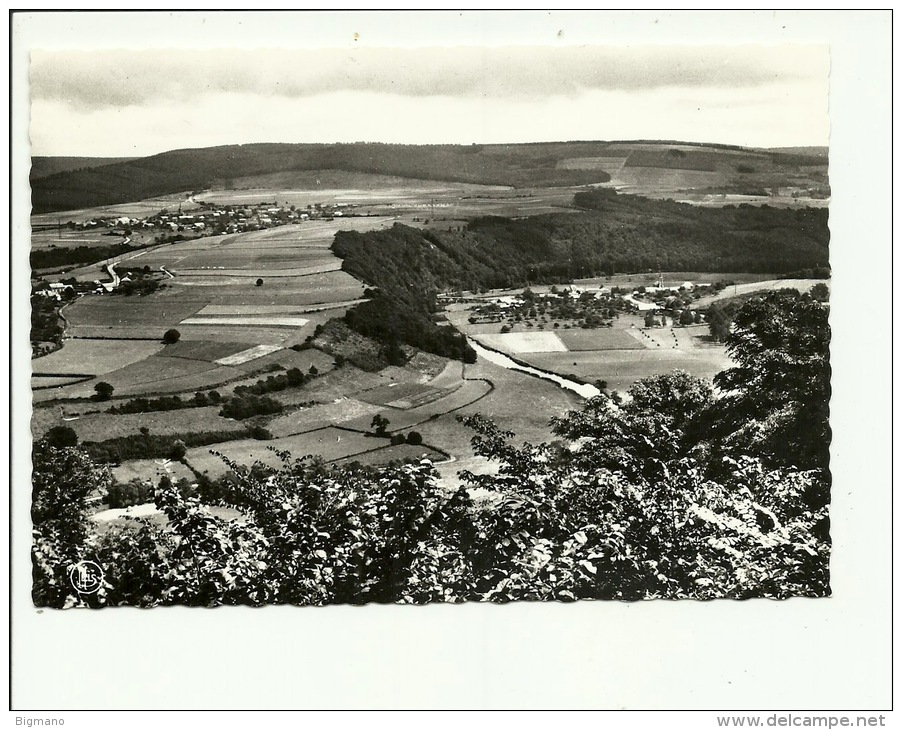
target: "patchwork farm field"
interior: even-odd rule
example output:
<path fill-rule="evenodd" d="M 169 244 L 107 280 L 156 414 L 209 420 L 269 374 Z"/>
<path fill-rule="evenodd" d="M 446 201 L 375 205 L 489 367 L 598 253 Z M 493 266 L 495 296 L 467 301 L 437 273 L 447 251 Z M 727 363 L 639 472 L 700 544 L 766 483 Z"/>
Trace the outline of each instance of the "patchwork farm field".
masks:
<path fill-rule="evenodd" d="M 262 356 L 254 360 L 236 364 L 235 366 L 246 371 L 263 369 L 276 364 L 287 370 L 293 368 L 298 368 L 304 373 L 308 373 L 311 367 L 315 367 L 320 375 L 326 374 L 334 368 L 334 357 L 313 348 L 304 350 L 280 349 Z"/>
<path fill-rule="evenodd" d="M 320 221 L 233 236 L 207 237 L 159 247 L 120 260 L 163 269 L 172 276 L 152 296 L 83 296 L 65 308 L 67 341 L 63 350 L 34 362 L 35 371 L 52 375 L 73 374 L 103 375 L 120 396 L 209 388 L 240 377 L 244 371 L 258 369 L 287 358 L 270 356 L 274 350 L 303 342 L 316 326 L 340 315 L 362 298 L 364 285 L 340 270 L 341 262 L 328 250 L 335 232 L 344 224 Z M 96 381 L 75 384 L 58 381 L 41 397 L 90 397 Z M 176 327 L 182 336 L 172 351 L 160 352 L 163 332 Z M 357 219 L 351 227 L 361 228 L 381 224 L 381 219 Z M 95 264 L 81 273 L 95 278 L 99 268 Z M 331 367 L 331 360 L 319 359 L 316 367 Z M 141 363 L 157 352 L 162 358 Z"/>
<path fill-rule="evenodd" d="M 188 392 L 214 387 L 228 380 L 238 378 L 245 373 L 241 370 L 202 361 L 154 355 L 103 375 L 102 380 L 112 385 L 116 396 L 127 396 Z M 88 398 L 94 395 L 94 385 L 100 380 L 95 378 L 84 382 L 55 389 L 55 397 L 62 398 Z"/>
<path fill-rule="evenodd" d="M 205 271 L 214 272 L 226 269 L 235 269 L 241 271 L 248 269 L 278 270 L 286 266 L 295 267 L 300 263 L 308 266 L 333 260 L 327 248 L 322 247 L 318 241 L 315 245 L 298 244 L 286 247 L 280 240 L 276 242 L 261 240 L 252 244 L 247 242 L 244 236 L 254 235 L 250 233 L 241 236 L 221 237 L 218 245 L 201 248 L 197 247 L 179 259 L 172 267 L 178 274 L 187 275 L 189 271 L 200 274 Z"/>
<path fill-rule="evenodd" d="M 111 415 L 106 413 L 95 413 L 82 416 L 76 420 L 67 421 L 66 425 L 74 430 L 82 442 L 87 441 L 99 442 L 114 438 L 139 434 L 142 427 L 147 428 L 151 435 L 165 435 L 194 432 L 198 433 L 220 431 L 244 432 L 245 425 L 238 421 L 221 417 L 218 405 L 198 408 L 188 408 L 162 412 Z M 51 424 L 35 421 L 32 427 L 35 434 L 43 434 Z"/>
<path fill-rule="evenodd" d="M 179 300 L 199 304 L 197 311 L 210 304 L 229 306 L 283 305 L 302 306 L 347 303 L 361 298 L 365 287 L 345 271 L 332 270 L 288 278 L 260 276 L 265 280 L 262 286 L 256 286 L 254 277 L 233 278 L 214 276 L 188 278 L 179 276 L 168 283 Z"/>
<path fill-rule="evenodd" d="M 561 329 L 554 332 L 513 332 L 502 334 L 485 334 L 478 332 L 479 325 L 465 327 L 466 331 L 477 341 L 491 348 L 515 355 L 520 354 L 551 352 L 640 349 L 644 346 L 638 337 L 630 329 L 616 328 L 578 329 Z"/>
<path fill-rule="evenodd" d="M 297 409 L 287 414 L 279 416 L 270 422 L 267 427 L 274 436 L 278 437 L 287 436 L 323 428 L 333 424 L 351 421 L 360 418 L 365 428 L 369 427 L 372 416 L 380 411 L 380 407 L 352 398 L 345 398 L 329 403 L 324 403 Z"/>
<path fill-rule="evenodd" d="M 258 458 L 273 464 L 278 462 L 269 445 L 295 454 L 316 453 L 330 460 L 359 460 L 360 453 L 373 452 L 362 461 L 374 464 L 426 454 L 440 460 L 444 455 L 424 447 L 390 446 L 387 441 L 333 428 L 334 424 L 363 418 L 362 430 L 369 430 L 372 414 L 388 408 L 395 414 L 393 430 L 428 420 L 477 401 L 492 389 L 485 381 L 463 382 L 461 366 L 433 356 L 418 355 L 404 368 L 389 367 L 378 373 L 366 373 L 349 365 L 333 373 L 334 358 L 316 349 L 297 351 L 286 348 L 302 341 L 315 328 L 362 300 L 363 285 L 343 271 L 329 249 L 337 229 L 365 230 L 391 224 L 394 219 L 363 218 L 316 222 L 238 235 L 209 237 L 158 247 L 116 260 L 121 266 L 138 265 L 164 271 L 170 278 L 150 297 L 83 297 L 67 308 L 69 338 L 101 337 L 114 339 L 69 339 L 83 348 L 86 356 L 101 359 L 103 379 L 113 385 L 117 401 L 138 394 L 187 393 L 216 387 L 226 397 L 240 384 L 251 384 L 261 377 L 251 373 L 273 366 L 307 372 L 314 366 L 321 376 L 304 387 L 271 394 L 286 405 L 286 411 L 266 425 L 277 438 L 267 441 L 244 439 L 211 447 L 246 463 Z M 68 421 L 82 442 L 137 434 L 145 427 L 153 434 L 244 430 L 245 424 L 218 416 L 218 407 L 140 414 L 76 413 L 108 405 L 71 400 Z M 212 474 L 225 473 L 225 464 L 209 453 L 211 446 L 189 450 L 188 463 Z M 121 477 L 159 478 L 164 472 L 163 461 L 141 460 L 121 470 Z M 88 398 L 97 379 L 53 389 L 55 398 Z M 40 408 L 34 427 L 43 431 L 60 421 L 61 408 Z M 162 346 L 162 333 L 176 327 L 182 335 L 178 343 Z M 87 278 L 107 278 L 95 264 L 78 273 Z M 428 384 L 438 376 L 438 387 Z M 51 359 L 43 367 L 56 366 Z"/>
<path fill-rule="evenodd" d="M 698 302 L 699 306 L 705 306 L 713 302 L 736 296 L 748 294 L 759 291 L 778 290 L 784 288 L 793 288 L 803 293 L 807 292 L 818 283 L 822 283 L 830 288 L 831 284 L 830 280 L 794 279 L 773 279 L 750 283 L 740 283 L 735 286 L 731 286 L 716 294 L 700 298 Z"/>
<path fill-rule="evenodd" d="M 549 427 L 551 418 L 579 408 L 583 402 L 580 397 L 547 381 L 499 366 L 480 358 L 475 364 L 465 366 L 466 377 L 480 380 L 469 380 L 451 397 L 464 399 L 466 388 L 482 388 L 482 396 L 462 405 L 456 410 L 445 415 L 428 419 L 415 427 L 426 443 L 435 444 L 454 456 L 454 460 L 436 465 L 443 483 L 454 489 L 462 483 L 458 473 L 463 468 L 478 474 L 496 472 L 497 466 L 483 458 L 474 455 L 471 443 L 474 432 L 457 420 L 457 416 L 479 414 L 486 416 L 503 428 L 514 432 L 514 443 L 549 443 L 556 438 Z"/>
<path fill-rule="evenodd" d="M 407 443 L 393 446 L 390 445 L 374 451 L 365 452 L 352 457 L 346 457 L 335 462 L 340 465 L 347 465 L 355 462 L 363 466 L 384 466 L 393 461 L 428 459 L 435 463 L 443 461 L 447 456 L 425 446 L 414 446 Z"/>
<path fill-rule="evenodd" d="M 623 392 L 638 380 L 674 370 L 684 370 L 697 377 L 710 379 L 719 372 L 733 365 L 723 348 L 710 348 L 687 351 L 662 348 L 658 350 L 608 351 L 528 354 L 521 357 L 524 362 L 539 369 L 592 382 L 599 379 L 607 381 L 609 388 Z"/>
<path fill-rule="evenodd" d="M 408 409 L 434 400 L 447 394 L 447 391 L 417 383 L 401 383 L 382 386 L 369 390 L 360 394 L 360 399 L 372 404 L 386 406 L 399 409 Z"/>
<path fill-rule="evenodd" d="M 302 327 L 310 321 L 302 317 L 287 315 L 278 316 L 272 315 L 257 315 L 244 317 L 225 316 L 217 317 L 190 317 L 184 320 L 179 324 L 186 325 L 245 325 L 269 327 Z"/>
<path fill-rule="evenodd" d="M 589 330 L 567 330 L 558 332 L 557 336 L 569 351 L 622 350 L 641 349 L 643 346 L 631 329 L 600 328 Z"/>
<path fill-rule="evenodd" d="M 277 437 L 269 441 L 241 440 L 188 450 L 188 460 L 192 467 L 213 477 L 225 474 L 228 467 L 209 451 L 217 451 L 244 464 L 258 460 L 275 467 L 279 460 L 269 447 L 289 450 L 296 457 L 315 452 L 328 461 L 376 465 L 402 458 L 419 458 L 425 453 L 438 463 L 439 471 L 449 483 L 457 483 L 456 471 L 464 466 L 478 471 L 485 468 L 484 459 L 473 456 L 470 443 L 473 433 L 455 419 L 458 414 L 479 413 L 489 415 L 506 428 L 515 428 L 518 440 L 547 440 L 552 437 L 548 422 L 552 415 L 561 415 L 580 404 L 578 397 L 551 384 L 483 361 L 462 367 L 460 363 L 452 363 L 435 378 L 438 383 L 450 385 L 456 380 L 457 387 L 444 396 L 424 405 L 402 410 L 386 408 L 360 400 L 366 389 L 356 398 L 347 398 L 303 408 L 277 417 L 267 427 Z M 335 379 L 340 379 L 343 393 L 367 385 L 370 392 L 383 394 L 404 386 L 378 385 L 380 374 L 364 373 L 345 367 L 295 392 L 308 398 L 318 389 L 321 393 L 338 385 Z M 344 429 L 370 430 L 374 413 L 380 413 L 389 419 L 388 433 L 405 432 L 413 428 L 423 434 L 425 442 L 457 455 L 450 460 L 426 447 L 388 446 L 387 441 Z M 459 379 L 464 372 L 467 380 Z"/>
<path fill-rule="evenodd" d="M 202 200 L 222 205 L 233 204 L 248 204 L 270 199 L 281 205 L 295 205 L 301 207 L 308 205 L 342 203 L 361 206 L 391 206 L 398 207 L 433 199 L 455 201 L 468 196 L 503 194 L 511 189 L 507 187 L 466 183 L 425 180 L 338 170 L 297 170 L 241 178 L 235 181 L 236 189 L 207 191 L 197 197 Z"/>
<path fill-rule="evenodd" d="M 65 340 L 62 348 L 48 355 L 32 360 L 32 369 L 34 374 L 53 374 L 102 375 L 138 362 L 159 352 L 165 346 L 160 342 L 133 342 L 124 347 L 121 342 L 102 340 Z"/>
<path fill-rule="evenodd" d="M 32 249 L 37 250 L 55 248 L 100 247 L 119 243 L 122 238 L 113 236 L 103 235 L 106 230 L 71 230 L 67 228 L 57 228 L 55 219 L 52 228 L 33 231 L 31 237 Z"/>
<path fill-rule="evenodd" d="M 66 333 L 70 338 L 83 336 L 81 328 L 89 327 L 100 328 L 156 328 L 157 337 L 161 339 L 165 329 L 173 327 L 186 318 L 192 315 L 204 306 L 200 301 L 180 296 L 178 292 L 168 288 L 146 297 L 100 296 L 85 296 L 78 299 L 64 309 L 64 313 L 69 323 Z"/>
<path fill-rule="evenodd" d="M 575 187 L 538 189 L 437 182 L 325 170 L 288 172 L 237 180 L 238 189 L 197 193 L 197 200 L 248 206 L 269 200 L 280 206 L 347 205 L 341 218 L 314 220 L 244 233 L 202 237 L 129 253 L 110 261 L 122 267 L 146 266 L 162 280 L 162 287 L 149 296 L 85 295 L 64 309 L 67 325 L 64 349 L 33 361 L 36 391 L 33 427 L 38 434 L 63 422 L 84 442 L 137 434 L 143 426 L 153 434 L 223 431 L 242 432 L 250 423 L 221 418 L 218 406 L 134 415 L 91 413 L 132 396 L 217 389 L 224 397 L 260 379 L 265 368 L 316 370 L 319 376 L 301 387 L 268 394 L 284 406 L 280 414 L 258 421 L 275 437 L 271 440 L 244 439 L 189 449 L 186 462 L 204 474 L 219 476 L 228 470 L 211 448 L 247 465 L 257 459 L 276 466 L 279 462 L 269 447 L 290 450 L 295 457 L 318 453 L 331 462 L 376 465 L 429 454 L 447 485 L 458 485 L 460 468 L 480 473 L 494 468 L 471 451 L 472 433 L 456 416 L 480 413 L 515 432 L 517 443 L 553 441 L 549 420 L 581 405 L 582 399 L 552 383 L 480 359 L 469 365 L 420 354 L 406 365 L 369 373 L 348 364 L 335 369 L 335 357 L 317 349 L 295 350 L 317 327 L 363 300 L 365 285 L 340 269 L 343 263 L 329 250 L 339 230 L 370 231 L 402 222 L 418 228 L 464 226 L 471 216 L 522 216 L 550 212 L 571 212 Z M 610 388 L 625 391 L 635 380 L 679 368 L 707 378 L 731 364 L 722 347 L 705 342 L 706 327 L 644 329 L 644 319 L 622 314 L 611 328 L 584 329 L 546 326 L 541 332 L 520 323 L 501 335 L 501 323 L 468 324 L 468 305 L 448 317 L 465 335 L 537 368 L 586 381 L 606 380 Z M 603 170 L 612 176 L 611 186 L 628 189 L 651 183 L 681 196 L 683 188 L 729 183 L 719 167 L 727 158 L 700 158 L 681 168 L 654 157 L 611 148 L 607 154 L 561 160 L 560 169 Z M 798 282 L 775 280 L 772 274 L 664 273 L 664 285 L 735 280 L 719 297 L 758 288 L 801 287 Z M 33 247 L 118 244 L 122 239 L 90 232 L 48 229 L 34 233 Z M 117 466 L 116 479 L 194 476 L 186 466 L 147 459 Z M 91 215 L 149 215 L 163 207 L 196 209 L 196 201 L 181 195 L 91 211 Z M 375 414 L 388 418 L 389 433 L 421 432 L 424 446 L 390 445 L 387 439 L 365 437 Z M 656 283 L 659 273 L 643 273 L 576 281 L 576 285 L 635 288 Z M 64 400 L 90 397 L 101 378 L 115 387 L 115 400 L 108 403 Z M 83 280 L 110 280 L 98 262 L 67 273 Z M 173 327 L 181 333 L 179 342 L 163 346 L 162 334 Z M 53 225 L 58 214 L 34 218 Z M 94 375 L 90 379 L 74 383 L 73 375 Z M 545 294 L 552 287 L 539 285 L 532 291 Z M 506 294 L 497 291 L 484 294 L 486 300 Z M 50 398 L 61 402 L 41 407 Z"/>
<path fill-rule="evenodd" d="M 247 349 L 245 343 L 196 340 L 181 340 L 174 343 L 166 345 L 159 354 L 164 357 L 182 358 L 192 360 L 211 362 L 243 352 Z"/>
<path fill-rule="evenodd" d="M 644 318 L 636 314 L 624 314 L 612 322 L 614 326 L 591 329 L 559 329 L 552 332 L 518 331 L 502 334 L 482 334 L 478 332 L 479 325 L 469 325 L 467 309 L 457 307 L 449 316 L 456 326 L 479 343 L 510 356 L 537 369 L 587 383 L 604 380 L 611 389 L 625 391 L 637 380 L 677 369 L 685 370 L 695 376 L 709 379 L 722 370 L 733 365 L 723 346 L 708 341 L 707 325 L 644 328 Z M 740 284 L 739 288 L 770 287 L 769 281 Z"/>
<path fill-rule="evenodd" d="M 316 454 L 329 461 L 384 447 L 389 443 L 386 439 L 367 437 L 361 434 L 330 427 L 319 430 L 265 441 L 249 439 L 233 441 L 206 447 L 198 447 L 188 450 L 187 461 L 194 469 L 213 478 L 227 473 L 229 467 L 209 451 L 216 451 L 237 462 L 248 465 L 258 461 L 271 466 L 278 466 L 282 464 L 273 449 L 289 451 L 295 459 L 308 454 Z"/>
<path fill-rule="evenodd" d="M 286 304 L 280 305 L 266 305 L 262 304 L 248 305 L 218 305 L 212 304 L 205 307 L 196 314 L 200 317 L 239 316 L 251 317 L 256 316 L 268 316 L 302 314 L 306 313 L 307 306 Z"/>
<path fill-rule="evenodd" d="M 82 381 L 85 377 L 73 376 L 52 376 L 32 375 L 31 382 L 32 389 L 58 388 L 67 385 L 75 384 Z"/>
<path fill-rule="evenodd" d="M 489 347 L 502 350 L 516 354 L 523 353 L 546 352 L 567 352 L 567 347 L 553 332 L 513 332 L 504 334 L 480 335 L 473 337 Z"/>
<path fill-rule="evenodd" d="M 455 412 L 477 402 L 481 402 L 493 389 L 493 384 L 482 379 L 468 379 L 459 387 L 451 391 L 446 395 L 423 405 L 401 410 L 387 407 L 377 412 L 388 420 L 387 431 L 393 433 L 417 426 L 449 413 Z M 372 416 L 368 414 L 360 417 L 340 421 L 341 426 L 359 430 L 369 429 Z"/>
<path fill-rule="evenodd" d="M 156 485 L 162 477 L 167 476 L 174 482 L 183 479 L 194 480 L 194 474 L 187 466 L 179 462 L 166 459 L 148 460 L 130 460 L 112 468 L 111 472 L 114 480 L 121 483 L 126 483 L 134 479 L 146 480 L 151 479 Z"/>
<path fill-rule="evenodd" d="M 287 405 L 295 405 L 308 403 L 313 400 L 322 403 L 331 403 L 347 397 L 355 397 L 360 392 L 386 383 L 389 379 L 379 373 L 366 372 L 352 366 L 346 365 L 313 380 L 302 388 L 284 391 L 273 394 L 276 399 Z"/>

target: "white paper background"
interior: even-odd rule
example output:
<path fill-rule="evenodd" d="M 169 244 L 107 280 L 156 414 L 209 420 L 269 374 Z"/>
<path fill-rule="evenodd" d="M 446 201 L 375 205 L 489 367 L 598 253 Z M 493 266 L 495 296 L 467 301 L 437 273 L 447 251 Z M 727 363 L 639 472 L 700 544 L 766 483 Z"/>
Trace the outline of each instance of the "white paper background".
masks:
<path fill-rule="evenodd" d="M 277 16 L 270 14 L 19 14 L 13 18 L 11 150 L 13 178 L 11 291 L 12 307 L 12 707 L 19 710 L 96 708 L 149 709 L 455 708 L 756 709 L 875 710 L 890 707 L 891 617 L 891 346 L 888 316 L 891 310 L 891 19 L 888 12 L 708 12 L 698 13 L 526 12 L 405 15 L 357 12 Z M 829 43 L 831 47 L 831 258 L 834 271 L 831 322 L 833 329 L 833 597 L 825 600 L 618 604 L 613 603 L 332 607 L 328 608 L 112 609 L 97 611 L 36 611 L 30 599 L 28 261 L 28 48 L 284 46 L 288 45 L 351 46 L 355 32 L 372 45 L 691 43 Z"/>

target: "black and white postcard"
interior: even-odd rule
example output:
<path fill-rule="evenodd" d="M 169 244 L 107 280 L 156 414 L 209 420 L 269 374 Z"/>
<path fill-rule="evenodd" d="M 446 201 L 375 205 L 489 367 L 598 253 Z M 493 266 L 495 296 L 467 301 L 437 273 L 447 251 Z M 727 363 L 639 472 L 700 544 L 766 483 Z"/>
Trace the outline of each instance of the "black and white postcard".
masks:
<path fill-rule="evenodd" d="M 550 636 L 576 615 L 584 627 L 629 613 L 630 630 L 691 612 L 718 632 L 758 611 L 768 627 L 797 620 L 800 607 L 827 616 L 838 591 L 831 570 L 839 550 L 833 499 L 853 489 L 836 448 L 835 370 L 843 366 L 834 292 L 849 283 L 841 267 L 858 243 L 837 227 L 831 84 L 831 36 L 779 34 L 758 13 L 759 39 L 587 36 L 566 12 L 527 41 L 490 37 L 435 34 L 438 16 L 383 12 L 372 37 L 347 15 L 249 13 L 208 18 L 229 36 L 165 39 L 166 16 L 148 13 L 149 41 L 121 34 L 131 14 L 97 14 L 113 35 L 35 36 L 25 53 L 28 149 L 15 150 L 30 193 L 11 247 L 28 273 L 29 344 L 21 330 L 12 345 L 30 373 L 30 392 L 17 398 L 32 469 L 14 482 L 15 511 L 29 520 L 27 611 L 48 623 L 103 629 L 140 609 L 185 628 L 201 614 L 221 627 L 333 619 L 407 621 L 413 615 L 523 617 L 519 604 L 537 609 Z M 428 24 L 429 42 L 390 44 L 380 30 L 388 20 Z M 859 281 L 860 317 L 880 316 L 865 300 L 883 283 Z M 701 30 L 718 14 L 690 13 L 669 22 Z M 334 20 L 333 41 L 316 43 L 304 28 Z M 266 22 L 292 24 L 297 43 L 263 33 Z M 474 14 L 484 28 L 518 14 Z M 632 710 L 671 705 L 653 699 L 625 701 Z M 193 29 L 206 14 L 186 12 L 178 17 Z M 802 31 L 815 15 L 787 15 Z M 600 27 L 614 16 L 595 12 L 586 18 Z M 240 39 L 242 15 L 255 42 Z M 88 15 L 47 17 L 84 24 Z"/>

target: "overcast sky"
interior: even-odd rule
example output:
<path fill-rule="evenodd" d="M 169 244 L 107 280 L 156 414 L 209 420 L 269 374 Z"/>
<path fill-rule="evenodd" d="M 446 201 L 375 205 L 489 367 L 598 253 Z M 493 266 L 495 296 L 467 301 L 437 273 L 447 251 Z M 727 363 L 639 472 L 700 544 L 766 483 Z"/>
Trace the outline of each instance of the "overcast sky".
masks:
<path fill-rule="evenodd" d="M 265 50 L 31 51 L 31 135 L 33 155 L 141 156 L 173 149 L 256 142 L 320 142 L 475 143 L 634 139 L 671 139 L 768 147 L 828 144 L 828 52 L 825 46 L 660 47 L 542 47 L 407 49 Z"/>

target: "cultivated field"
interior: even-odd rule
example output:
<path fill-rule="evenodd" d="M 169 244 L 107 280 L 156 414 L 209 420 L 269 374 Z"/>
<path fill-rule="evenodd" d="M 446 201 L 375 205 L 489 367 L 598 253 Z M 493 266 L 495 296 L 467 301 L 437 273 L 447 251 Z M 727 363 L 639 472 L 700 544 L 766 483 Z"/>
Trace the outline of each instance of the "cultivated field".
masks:
<path fill-rule="evenodd" d="M 517 332 L 513 333 L 490 335 L 485 334 L 473 337 L 489 347 L 506 351 L 514 354 L 542 352 L 567 352 L 567 347 L 553 332 Z"/>
<path fill-rule="evenodd" d="M 335 463 L 342 465 L 347 465 L 355 462 L 363 466 L 382 466 L 394 461 L 429 459 L 434 463 L 439 462 L 446 458 L 444 455 L 423 445 L 417 446 L 406 444 L 392 446 L 390 445 L 380 449 L 359 454 L 355 456 L 339 460 Z"/>
<path fill-rule="evenodd" d="M 381 386 L 364 392 L 360 395 L 360 399 L 375 405 L 387 406 L 398 409 L 407 409 L 427 403 L 448 394 L 446 390 L 415 383 L 392 384 Z"/>
<path fill-rule="evenodd" d="M 674 370 L 684 370 L 697 377 L 710 379 L 717 373 L 733 365 L 722 348 L 710 348 L 688 351 L 663 348 L 656 350 L 578 352 L 523 355 L 523 361 L 539 369 L 592 382 L 596 380 L 606 380 L 610 389 L 623 392 L 638 380 Z"/>
<path fill-rule="evenodd" d="M 194 475 L 188 467 L 179 462 L 165 459 L 157 460 L 137 460 L 125 461 L 121 465 L 113 467 L 111 471 L 113 477 L 117 482 L 124 483 L 137 479 L 144 481 L 150 479 L 156 485 L 162 477 L 167 476 L 174 482 L 183 479 L 194 480 Z"/>
<path fill-rule="evenodd" d="M 98 207 L 74 210 L 57 213 L 48 213 L 33 215 L 31 219 L 33 225 L 56 225 L 61 219 L 64 224 L 69 221 L 82 222 L 101 217 L 118 217 L 125 216 L 137 218 L 147 217 L 159 213 L 163 208 L 175 212 L 180 206 L 183 212 L 188 212 L 200 206 L 187 191 L 138 201 Z"/>
<path fill-rule="evenodd" d="M 568 351 L 626 350 L 639 349 L 643 347 L 631 329 L 600 328 L 587 330 L 566 330 L 555 333 Z"/>
<path fill-rule="evenodd" d="M 51 374 L 102 375 L 138 362 L 159 352 L 165 346 L 160 342 L 133 342 L 124 347 L 121 342 L 102 340 L 65 340 L 62 348 L 48 355 L 32 360 L 32 369 L 34 374 Z"/>
<path fill-rule="evenodd" d="M 270 422 L 267 427 L 274 436 L 281 437 L 316 430 L 338 423 L 360 419 L 364 428 L 368 428 L 372 416 L 380 411 L 380 407 L 354 398 L 344 398 L 328 403 L 323 403 L 311 406 L 299 408 L 287 414 L 279 416 Z"/>
<path fill-rule="evenodd" d="M 51 376 L 33 375 L 31 379 L 31 385 L 32 389 L 39 389 L 56 388 L 77 383 L 87 378 L 83 376 Z"/>
<path fill-rule="evenodd" d="M 477 329 L 486 325 L 469 325 L 467 309 L 456 307 L 457 311 L 448 315 L 457 327 L 481 344 L 509 355 L 533 367 L 581 382 L 607 381 L 609 388 L 625 391 L 637 380 L 680 368 L 698 377 L 709 378 L 732 364 L 723 346 L 708 342 L 708 326 L 644 328 L 644 317 L 634 314 L 623 314 L 611 322 L 613 326 L 593 329 L 558 329 L 553 332 L 517 331 L 504 334 L 481 334 Z M 751 283 L 747 287 L 769 286 L 769 282 Z"/>
<path fill-rule="evenodd" d="M 85 415 L 65 423 L 75 431 L 80 441 L 98 442 L 120 437 L 140 434 L 142 427 L 148 429 L 151 435 L 164 435 L 184 433 L 196 433 L 220 431 L 242 432 L 246 426 L 240 422 L 219 416 L 219 406 L 190 408 L 159 412 L 111 415 L 104 412 Z M 43 419 L 34 421 L 32 426 L 35 436 L 39 438 L 52 424 Z"/>
<path fill-rule="evenodd" d="M 579 408 L 583 401 L 575 394 L 549 382 L 480 359 L 474 364 L 465 366 L 466 377 L 481 379 L 469 381 L 451 397 L 464 399 L 466 388 L 480 389 L 482 395 L 447 415 L 431 418 L 415 426 L 426 443 L 437 445 L 452 455 L 455 460 L 436 466 L 444 483 L 453 488 L 461 483 L 458 473 L 462 468 L 476 473 L 494 473 L 497 467 L 482 457 L 475 456 L 471 444 L 474 432 L 456 420 L 457 415 L 481 414 L 493 420 L 503 428 L 514 432 L 514 443 L 549 443 L 555 439 L 549 424 L 552 417 L 564 415 L 567 411 Z"/>
<path fill-rule="evenodd" d="M 179 324 L 186 325 L 244 325 L 258 327 L 302 327 L 310 321 L 302 317 L 292 316 L 261 315 L 252 317 L 190 317 L 184 320 Z"/>
<path fill-rule="evenodd" d="M 718 293 L 700 298 L 698 302 L 698 306 L 706 306 L 711 303 L 720 300 L 761 291 L 777 290 L 785 288 L 792 288 L 804 293 L 808 291 L 819 282 L 825 284 L 829 289 L 831 285 L 830 280 L 794 279 L 774 279 L 751 283 L 741 283 L 735 286 L 730 286 Z"/>
<path fill-rule="evenodd" d="M 224 342 L 197 340 L 182 340 L 168 345 L 159 353 L 161 356 L 213 362 L 247 351 L 246 343 L 234 342 Z"/>
<path fill-rule="evenodd" d="M 55 248 L 99 247 L 114 245 L 122 242 L 121 236 L 114 236 L 104 235 L 107 230 L 71 230 L 65 227 L 59 228 L 54 220 L 53 228 L 34 230 L 31 235 L 32 249 L 37 250 Z"/>
<path fill-rule="evenodd" d="M 279 349 L 254 360 L 239 364 L 235 366 L 248 371 L 263 369 L 276 364 L 287 370 L 293 368 L 298 368 L 305 374 L 314 366 L 320 375 L 327 373 L 334 368 L 334 358 L 330 355 L 315 349 L 310 349 L 297 351 L 290 349 Z"/>
<path fill-rule="evenodd" d="M 147 330 L 152 328 L 156 338 L 161 339 L 166 329 L 174 327 L 204 306 L 201 302 L 182 296 L 174 289 L 166 288 L 148 297 L 131 297 L 103 295 L 83 296 L 63 309 L 68 323 L 65 336 L 76 338 L 92 336 L 84 333 L 88 329 L 109 330 L 113 336 L 124 330 Z"/>
<path fill-rule="evenodd" d="M 449 413 L 452 413 L 482 400 L 491 392 L 493 387 L 491 383 L 483 379 L 465 380 L 461 386 L 442 397 L 425 404 L 406 409 L 385 408 L 379 411 L 380 415 L 389 421 L 386 431 L 393 433 L 409 429 Z M 361 417 L 340 421 L 341 426 L 360 430 L 368 430 L 373 416 L 368 414 Z"/>
<path fill-rule="evenodd" d="M 276 351 L 303 342 L 316 326 L 341 315 L 363 295 L 363 285 L 339 269 L 342 263 L 328 250 L 338 228 L 368 229 L 386 223 L 379 218 L 334 222 L 320 221 L 239 235 L 207 237 L 159 247 L 120 258 L 120 262 L 165 269 L 172 276 L 151 296 L 83 296 L 65 308 L 67 343 L 62 350 L 33 362 L 35 372 L 51 375 L 103 375 L 119 395 L 191 391 L 213 387 L 241 377 L 244 372 L 293 358 L 273 355 Z M 90 397 L 97 380 L 83 382 L 51 381 L 36 399 Z M 178 327 L 182 340 L 164 351 L 161 342 L 164 331 Z M 70 273 L 90 279 L 102 276 L 96 264 Z M 318 369 L 331 367 L 331 359 L 317 358 L 315 363 Z"/>
<path fill-rule="evenodd" d="M 196 470 L 213 478 L 224 475 L 229 470 L 221 459 L 211 454 L 211 450 L 221 453 L 230 459 L 246 465 L 259 461 L 270 466 L 278 467 L 282 463 L 272 449 L 289 451 L 295 459 L 310 454 L 320 455 L 326 462 L 358 454 L 388 445 L 387 439 L 367 437 L 361 434 L 330 427 L 318 430 L 265 441 L 249 439 L 223 443 L 207 447 L 199 447 L 188 450 L 187 461 Z"/>
<path fill-rule="evenodd" d="M 245 375 L 242 370 L 200 361 L 181 358 L 172 358 L 155 355 L 98 377 L 76 384 L 40 392 L 56 398 L 88 398 L 95 394 L 94 386 L 101 380 L 112 385 L 116 396 L 127 396 L 189 392 L 210 388 Z"/>

